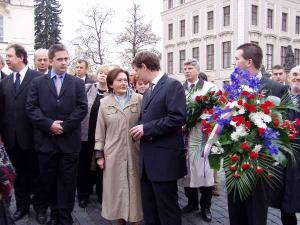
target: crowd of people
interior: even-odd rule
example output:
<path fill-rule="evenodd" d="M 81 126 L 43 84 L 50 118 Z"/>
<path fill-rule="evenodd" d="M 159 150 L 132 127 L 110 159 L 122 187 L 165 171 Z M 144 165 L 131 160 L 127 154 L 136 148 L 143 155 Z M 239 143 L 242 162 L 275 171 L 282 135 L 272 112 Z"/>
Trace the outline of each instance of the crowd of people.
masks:
<path fill-rule="evenodd" d="M 0 207 L 0 224 L 11 224 L 27 215 L 31 204 L 36 212 L 36 219 L 39 224 L 56 225 L 73 225 L 72 213 L 77 195 L 79 207 L 86 208 L 89 203 L 89 198 L 95 189 L 101 208 L 103 217 L 120 225 L 124 225 L 128 222 L 137 225 L 144 221 L 146 225 L 181 225 L 181 213 L 189 213 L 200 210 L 202 219 L 208 222 L 212 221 L 211 207 L 213 194 L 218 195 L 219 172 L 211 169 L 205 158 L 192 156 L 198 151 L 202 152 L 205 145 L 200 127 L 201 121 L 189 131 L 185 127 L 187 112 L 187 96 L 192 92 L 203 95 L 212 90 L 216 91 L 220 89 L 201 72 L 199 62 L 195 59 L 189 59 L 183 63 L 185 80 L 183 84 L 166 73 L 162 72 L 159 58 L 156 54 L 146 51 L 137 54 L 132 63 L 132 68 L 129 72 L 121 68 L 111 68 L 103 64 L 91 78 L 88 74 L 89 68 L 88 60 L 79 59 L 75 66 L 76 76 L 68 74 L 69 53 L 63 44 L 54 44 L 48 49 L 37 49 L 34 55 L 35 70 L 29 68 L 26 49 L 18 44 L 12 44 L 6 48 L 6 63 L 12 74 L 6 75 L 1 70 L 0 95 L 0 145 L 4 146 L 16 173 L 14 188 L 16 203 L 16 211 L 10 216 L 8 209 L 11 191 L 7 184 L 12 184 L 12 179 L 0 181 L 1 202 Z M 230 225 L 266 225 L 268 206 L 280 208 L 283 225 L 297 225 L 296 212 L 300 212 L 300 165 L 298 161 L 295 166 L 290 164 L 284 170 L 283 185 L 276 195 L 270 195 L 271 186 L 259 181 L 252 193 L 246 200 L 235 199 L 229 192 L 228 199 Z M 237 47 L 235 55 L 235 66 L 242 68 L 260 79 L 260 92 L 282 98 L 287 92 L 300 106 L 300 66 L 296 66 L 287 74 L 282 66 L 278 65 L 273 67 L 271 80 L 260 72 L 263 54 L 261 48 L 255 44 L 247 43 Z M 178 185 L 183 186 L 189 203 L 180 210 L 178 201 Z M 300 112 L 289 111 L 290 119 L 300 118 Z M 5 61 L 1 57 L 0 70 L 5 65 Z M 46 216 L 50 207 L 50 219 Z M 0 178 L 4 177 L 1 169 Z M 295 149 L 298 155 L 300 149 Z"/>

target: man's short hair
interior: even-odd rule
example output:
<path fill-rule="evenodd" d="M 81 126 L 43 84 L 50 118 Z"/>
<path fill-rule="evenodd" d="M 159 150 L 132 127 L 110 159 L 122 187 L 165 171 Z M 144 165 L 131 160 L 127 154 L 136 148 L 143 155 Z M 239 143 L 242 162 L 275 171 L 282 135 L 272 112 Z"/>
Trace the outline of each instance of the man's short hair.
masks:
<path fill-rule="evenodd" d="M 34 59 L 35 59 L 39 56 L 37 55 L 44 54 L 48 56 L 48 50 L 47 49 L 39 48 L 41 49 L 37 49 L 34 54 Z"/>
<path fill-rule="evenodd" d="M 198 77 L 206 81 L 208 81 L 208 78 L 206 74 L 202 72 L 200 72 Z"/>
<path fill-rule="evenodd" d="M 239 50 L 243 50 L 243 52 L 242 57 L 247 60 L 251 59 L 253 62 L 255 68 L 259 70 L 261 66 L 262 62 L 263 54 L 261 49 L 257 44 L 251 43 L 246 43 L 241 45 L 236 49 Z"/>
<path fill-rule="evenodd" d="M 9 45 L 6 49 L 7 50 L 11 48 L 15 49 L 15 53 L 18 58 L 24 57 L 23 58 L 23 62 L 26 66 L 28 63 L 28 59 L 27 52 L 24 47 L 19 44 L 13 44 Z"/>
<path fill-rule="evenodd" d="M 282 70 L 280 69 L 284 70 L 284 67 L 280 65 L 276 65 L 272 67 L 272 71 L 275 70 Z"/>
<path fill-rule="evenodd" d="M 62 44 L 55 44 L 51 45 L 48 51 L 48 56 L 50 60 L 53 60 L 54 57 L 56 52 L 63 51 L 67 51 L 66 47 Z"/>
<path fill-rule="evenodd" d="M 161 67 L 160 66 L 160 62 L 159 57 L 157 54 L 147 51 L 143 51 L 138 53 L 137 53 L 134 59 L 133 58 L 132 66 L 136 66 L 137 68 L 141 68 L 143 63 L 150 71 L 159 71 Z"/>
<path fill-rule="evenodd" d="M 183 64 L 185 66 L 191 65 L 191 66 L 195 67 L 195 68 L 199 73 L 200 71 L 200 65 L 197 59 L 190 59 L 186 60 Z"/>
<path fill-rule="evenodd" d="M 296 65 L 298 66 L 293 67 L 290 72 L 290 74 L 296 73 L 300 73 L 300 65 Z"/>
<path fill-rule="evenodd" d="M 84 63 L 85 65 L 87 70 L 89 66 L 89 65 L 87 61 L 83 59 L 79 59 L 79 61 L 78 59 L 76 63 L 81 63 L 79 64 Z"/>
<path fill-rule="evenodd" d="M 4 66 L 5 65 L 5 61 L 3 57 L 1 55 L 0 58 L 0 63 Z"/>

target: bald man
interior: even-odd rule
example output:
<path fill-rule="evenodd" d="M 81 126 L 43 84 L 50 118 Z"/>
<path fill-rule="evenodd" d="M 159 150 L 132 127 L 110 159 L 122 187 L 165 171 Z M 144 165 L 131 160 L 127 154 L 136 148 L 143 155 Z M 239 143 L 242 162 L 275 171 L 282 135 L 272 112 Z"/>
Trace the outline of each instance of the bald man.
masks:
<path fill-rule="evenodd" d="M 48 54 L 48 50 L 46 49 L 37 49 L 34 54 L 34 61 L 35 67 L 37 71 L 43 74 L 48 74 L 49 62 Z"/>

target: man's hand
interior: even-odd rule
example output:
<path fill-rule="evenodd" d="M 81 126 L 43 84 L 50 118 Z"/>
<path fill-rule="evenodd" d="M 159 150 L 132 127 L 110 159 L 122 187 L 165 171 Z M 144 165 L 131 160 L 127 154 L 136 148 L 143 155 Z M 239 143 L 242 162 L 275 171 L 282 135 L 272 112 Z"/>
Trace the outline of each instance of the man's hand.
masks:
<path fill-rule="evenodd" d="M 51 124 L 50 130 L 53 135 L 60 135 L 64 133 L 62 132 L 64 132 L 62 127 L 61 124 L 63 121 L 59 120 L 55 120 L 52 125 Z"/>
<path fill-rule="evenodd" d="M 103 158 L 99 158 L 97 161 L 97 165 L 103 170 L 105 167 L 105 159 Z"/>
<path fill-rule="evenodd" d="M 129 130 L 130 134 L 135 141 L 136 139 L 136 141 L 141 139 L 144 134 L 143 127 L 143 125 L 138 125 L 134 127 Z"/>

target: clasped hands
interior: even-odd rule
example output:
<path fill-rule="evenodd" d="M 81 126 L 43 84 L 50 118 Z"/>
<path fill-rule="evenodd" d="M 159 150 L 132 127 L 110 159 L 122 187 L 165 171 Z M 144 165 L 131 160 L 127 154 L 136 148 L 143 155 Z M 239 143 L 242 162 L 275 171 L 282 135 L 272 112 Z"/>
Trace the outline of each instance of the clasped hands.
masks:
<path fill-rule="evenodd" d="M 51 131 L 52 135 L 59 135 L 63 134 L 64 131 L 62 125 L 61 127 L 61 123 L 63 123 L 63 121 L 59 120 L 55 120 L 52 124 L 50 128 L 50 133 Z"/>
<path fill-rule="evenodd" d="M 142 123 L 141 125 L 134 126 L 134 127 L 129 130 L 129 132 L 132 138 L 136 141 L 140 140 L 144 134 L 143 127 Z"/>

